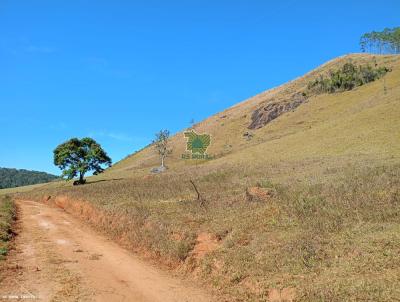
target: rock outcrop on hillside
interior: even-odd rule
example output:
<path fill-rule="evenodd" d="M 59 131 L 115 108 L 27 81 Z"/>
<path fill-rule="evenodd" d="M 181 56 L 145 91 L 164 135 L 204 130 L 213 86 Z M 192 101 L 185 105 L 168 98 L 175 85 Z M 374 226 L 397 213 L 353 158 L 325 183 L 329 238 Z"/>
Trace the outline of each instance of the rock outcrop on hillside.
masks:
<path fill-rule="evenodd" d="M 261 128 L 267 124 L 281 115 L 285 113 L 293 110 L 305 102 L 306 102 L 307 98 L 305 94 L 301 93 L 294 93 L 289 101 L 276 101 L 273 99 L 269 100 L 266 104 L 259 108 L 254 111 L 251 117 L 252 121 L 248 129 L 257 129 Z"/>

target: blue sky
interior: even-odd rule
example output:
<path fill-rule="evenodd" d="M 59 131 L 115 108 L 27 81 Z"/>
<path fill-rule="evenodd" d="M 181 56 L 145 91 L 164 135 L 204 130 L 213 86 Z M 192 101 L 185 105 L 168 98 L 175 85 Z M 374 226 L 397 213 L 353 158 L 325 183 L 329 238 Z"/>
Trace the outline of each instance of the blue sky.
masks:
<path fill-rule="evenodd" d="M 60 143 L 72 137 L 91 136 L 100 142 L 115 162 L 147 144 L 153 139 L 154 133 L 163 128 L 176 132 L 188 126 L 191 119 L 199 121 L 253 95 L 297 77 L 336 56 L 359 51 L 358 41 L 361 33 L 400 25 L 400 1 L 299 1 L 293 0 L 271 1 L 173 1 L 90 1 L 36 1 L 0 0 L 0 124 L 1 128 L 0 167 L 14 167 L 60 173 L 52 163 L 52 151 Z"/>

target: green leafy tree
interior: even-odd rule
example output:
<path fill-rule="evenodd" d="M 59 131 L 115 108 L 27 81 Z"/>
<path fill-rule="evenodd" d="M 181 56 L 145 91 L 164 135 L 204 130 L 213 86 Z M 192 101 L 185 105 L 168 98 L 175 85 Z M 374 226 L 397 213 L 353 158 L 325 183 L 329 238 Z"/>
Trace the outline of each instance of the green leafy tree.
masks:
<path fill-rule="evenodd" d="M 375 31 L 363 34 L 360 39 L 360 47 L 363 52 L 380 53 L 379 54 L 385 53 L 392 54 L 396 54 L 400 53 L 400 27 L 396 27 L 392 28 L 386 28 L 382 31 L 379 32 Z"/>
<path fill-rule="evenodd" d="M 93 171 L 95 175 L 104 171 L 103 165 L 111 166 L 111 160 L 106 153 L 96 141 L 91 138 L 85 138 L 81 139 L 73 138 L 59 145 L 54 151 L 54 164 L 63 170 L 62 176 L 67 178 L 69 180 L 79 176 L 78 184 L 85 184 L 84 176 L 88 171 Z"/>
<path fill-rule="evenodd" d="M 161 130 L 154 136 L 156 136 L 155 140 L 153 142 L 155 148 L 161 160 L 161 166 L 162 168 L 166 167 L 164 165 L 165 159 L 168 155 L 172 153 L 172 149 L 170 148 L 169 147 L 169 140 L 170 132 L 167 130 Z"/>

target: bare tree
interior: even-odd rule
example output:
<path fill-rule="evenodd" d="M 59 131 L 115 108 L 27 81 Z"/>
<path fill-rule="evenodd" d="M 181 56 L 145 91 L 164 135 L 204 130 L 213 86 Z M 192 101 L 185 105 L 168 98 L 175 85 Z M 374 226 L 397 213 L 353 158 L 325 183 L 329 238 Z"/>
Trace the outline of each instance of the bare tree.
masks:
<path fill-rule="evenodd" d="M 167 130 L 161 130 L 154 136 L 156 136 L 155 140 L 153 142 L 155 148 L 160 157 L 161 161 L 161 168 L 165 169 L 164 161 L 165 163 L 165 158 L 170 154 L 171 154 L 173 149 L 169 148 L 169 138 L 170 132 Z"/>

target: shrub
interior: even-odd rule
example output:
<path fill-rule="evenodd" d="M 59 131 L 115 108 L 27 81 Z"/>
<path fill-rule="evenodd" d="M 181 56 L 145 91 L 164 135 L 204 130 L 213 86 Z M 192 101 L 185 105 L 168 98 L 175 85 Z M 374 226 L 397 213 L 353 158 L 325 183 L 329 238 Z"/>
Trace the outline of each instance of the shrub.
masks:
<path fill-rule="evenodd" d="M 8 242 L 12 236 L 11 226 L 16 216 L 16 210 L 15 205 L 12 200 L 9 196 L 0 197 L 0 260 L 7 254 L 8 248 Z"/>
<path fill-rule="evenodd" d="M 390 70 L 386 67 L 380 67 L 374 68 L 369 65 L 361 65 L 357 66 L 351 63 L 345 63 L 342 68 L 335 71 L 330 71 L 328 77 L 321 75 L 316 79 L 308 84 L 308 90 L 315 93 L 332 93 L 351 90 L 357 87 L 368 83 L 376 80 L 380 78 L 386 74 Z"/>

